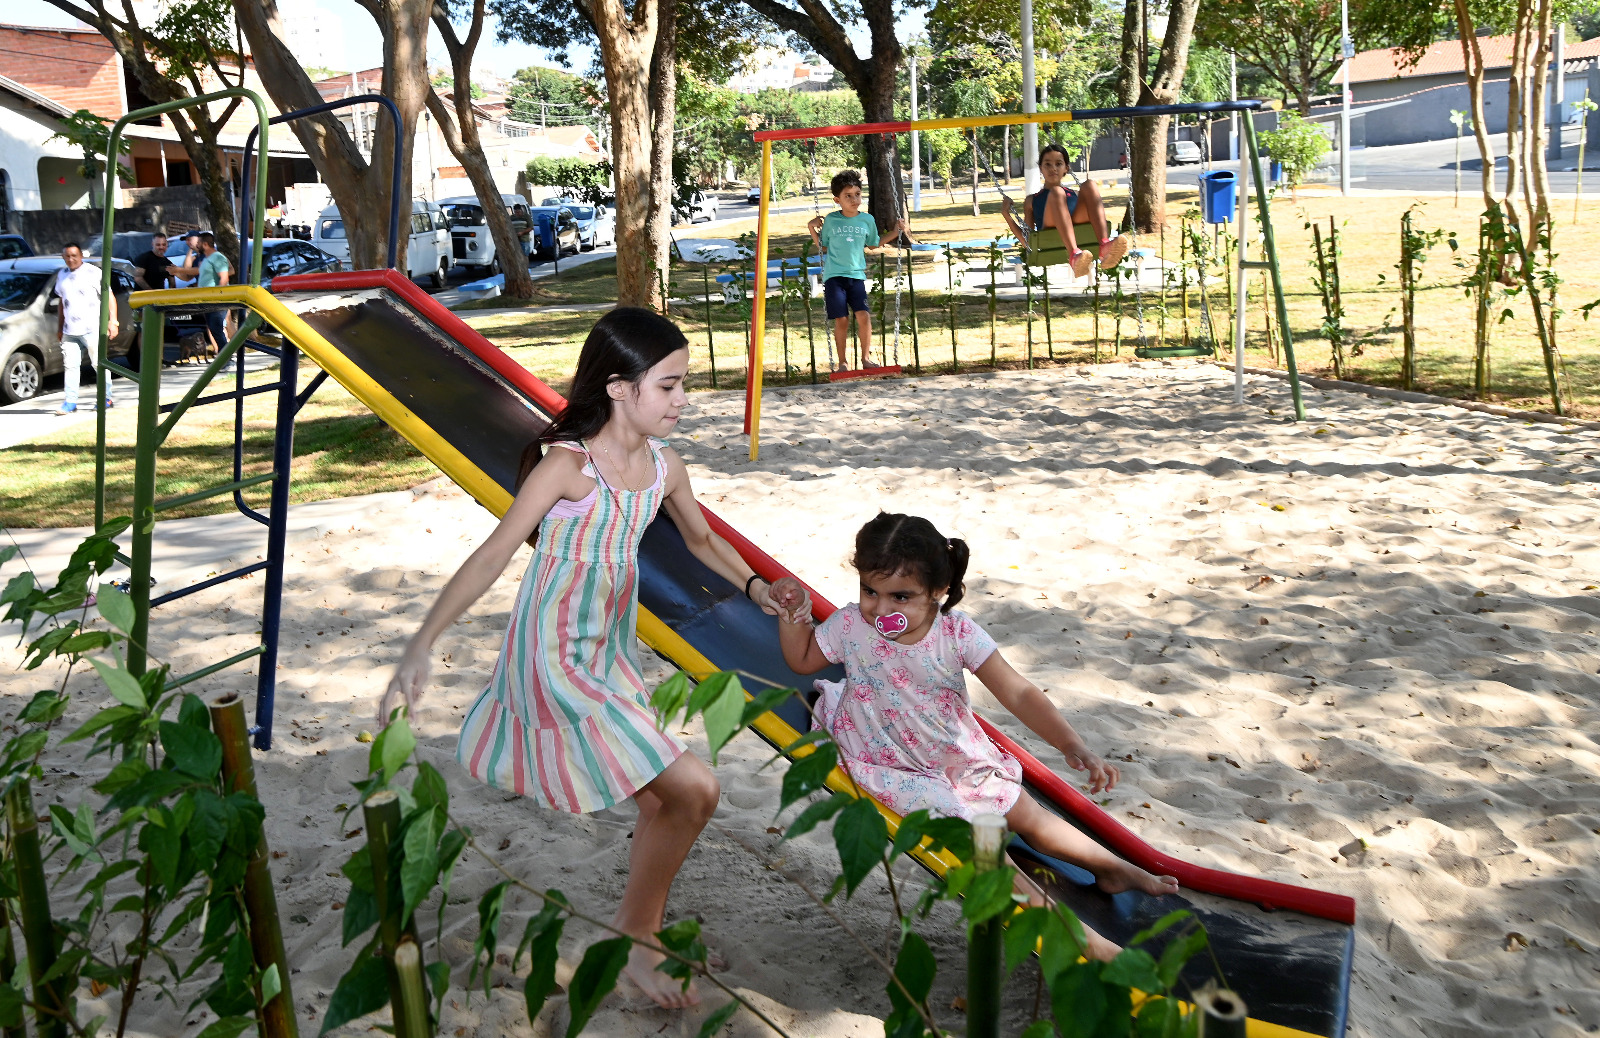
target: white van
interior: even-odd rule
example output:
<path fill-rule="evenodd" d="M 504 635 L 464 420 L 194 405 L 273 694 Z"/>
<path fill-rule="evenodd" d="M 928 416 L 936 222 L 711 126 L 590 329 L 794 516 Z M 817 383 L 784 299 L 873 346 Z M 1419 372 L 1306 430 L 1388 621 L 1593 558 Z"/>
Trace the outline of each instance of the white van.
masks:
<path fill-rule="evenodd" d="M 476 195 L 463 195 L 438 200 L 452 238 L 452 256 L 456 264 L 477 268 L 482 273 L 491 276 L 503 270 L 484 211 Z M 501 198 L 522 246 L 523 262 L 527 262 L 533 251 L 532 218 L 526 198 L 516 194 L 502 194 Z"/>
<path fill-rule="evenodd" d="M 406 258 L 408 276 L 412 278 L 426 278 L 435 290 L 443 289 L 452 263 L 449 228 L 439 205 L 423 200 L 413 200 L 408 226 L 403 225 L 402 232 L 409 235 Z M 322 211 L 312 230 L 312 244 L 341 259 L 348 266 L 350 262 L 349 247 L 343 220 L 336 206 L 330 206 Z"/>

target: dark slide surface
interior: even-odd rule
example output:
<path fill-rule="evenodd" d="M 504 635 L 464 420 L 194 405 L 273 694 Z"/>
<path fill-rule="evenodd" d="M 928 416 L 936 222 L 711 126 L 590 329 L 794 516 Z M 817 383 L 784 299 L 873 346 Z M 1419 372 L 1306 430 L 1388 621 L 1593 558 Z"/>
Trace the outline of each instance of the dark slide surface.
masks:
<path fill-rule="evenodd" d="M 560 398 L 413 286 L 364 273 L 280 278 L 279 296 L 324 338 L 501 486 L 511 490 L 521 452 L 547 423 Z M 1131 892 L 1110 897 L 1095 889 L 1087 872 L 1013 845 L 1013 859 L 1032 874 L 1042 866 L 1049 874 L 1040 878 L 1087 923 L 1120 944 L 1171 909 L 1190 907 L 1204 922 L 1226 979 L 1246 1002 L 1252 1018 L 1331 1038 L 1343 1035 L 1353 941 L 1350 925 L 1292 911 L 1268 912 L 1247 902 L 1192 891 L 1158 899 Z M 786 668 L 777 644 L 775 621 L 691 555 L 664 512 L 646 531 L 640 550 L 640 603 L 720 669 L 738 669 L 781 687 L 811 688 L 815 678 L 841 678 L 838 667 L 803 679 Z M 1030 784 L 1034 798 L 1104 843 L 1060 795 Z M 811 727 L 805 707 L 793 698 L 777 712 L 798 732 Z M 781 568 L 744 542 L 747 559 L 765 575 L 777 575 Z M 1198 984 L 1211 974 L 1211 963 L 1202 957 L 1191 964 L 1192 981 Z"/>

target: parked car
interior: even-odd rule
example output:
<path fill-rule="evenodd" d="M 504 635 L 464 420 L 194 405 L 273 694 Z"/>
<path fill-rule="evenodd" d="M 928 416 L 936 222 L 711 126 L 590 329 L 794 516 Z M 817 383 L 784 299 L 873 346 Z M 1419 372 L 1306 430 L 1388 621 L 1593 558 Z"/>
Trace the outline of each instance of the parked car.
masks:
<path fill-rule="evenodd" d="M 440 205 L 424 200 L 414 200 L 405 230 L 409 236 L 406 255 L 407 275 L 412 278 L 427 278 L 434 290 L 442 290 L 453 262 L 451 230 Z M 313 229 L 311 241 L 314 246 L 346 263 L 350 260 L 348 241 L 343 220 L 336 206 L 330 206 L 322 211 Z"/>
<path fill-rule="evenodd" d="M 718 201 L 717 196 L 697 191 L 685 206 L 675 207 L 673 217 L 674 223 L 694 223 L 703 220 L 711 221 L 717 219 Z"/>
<path fill-rule="evenodd" d="M 542 200 L 540 204 L 543 207 L 574 206 L 580 204 L 577 198 L 570 196 L 560 196 L 558 197 L 549 197 Z"/>
<path fill-rule="evenodd" d="M 529 210 L 529 216 L 537 230 L 534 236 L 534 258 L 542 260 L 554 259 L 569 252 L 577 253 L 583 248 L 579 222 L 571 209 L 565 206 L 541 206 Z"/>
<path fill-rule="evenodd" d="M 747 192 L 746 202 L 750 205 L 759 205 L 761 200 L 761 185 L 758 183 L 750 186 Z"/>
<path fill-rule="evenodd" d="M 10 259 L 34 256 L 34 251 L 25 238 L 17 234 L 0 234 L 0 259 Z"/>
<path fill-rule="evenodd" d="M 64 372 L 58 333 L 60 300 L 53 293 L 56 276 L 65 264 L 59 257 L 26 257 L 0 260 L 0 396 L 8 403 L 21 402 L 39 395 L 46 376 Z M 119 333 L 107 344 L 110 357 L 123 359 L 127 366 L 138 370 L 137 327 L 128 304 L 128 295 L 136 289 L 132 275 L 115 267 L 111 273 L 113 294 L 117 302 Z M 81 373 L 66 373 L 66 377 L 81 377 Z"/>
<path fill-rule="evenodd" d="M 591 250 L 602 244 L 615 244 L 615 219 L 604 206 L 579 204 L 567 207 L 578 222 L 580 242 L 583 248 Z"/>
<path fill-rule="evenodd" d="M 439 203 L 451 234 L 453 261 L 458 265 L 476 268 L 480 274 L 492 275 L 502 271 L 502 258 L 497 255 L 485 212 L 476 195 L 441 199 Z M 522 248 L 524 262 L 534 252 L 533 225 L 526 199 L 516 194 L 501 194 Z"/>
<path fill-rule="evenodd" d="M 1197 143 L 1185 140 L 1168 142 L 1167 151 L 1167 161 L 1168 165 L 1198 164 L 1203 162 L 1203 155 Z"/>
<path fill-rule="evenodd" d="M 288 238 L 263 239 L 262 286 L 270 290 L 273 279 L 279 275 L 302 274 L 339 271 L 344 268 L 343 260 L 307 242 Z M 171 353 L 179 340 L 185 335 L 205 329 L 204 312 L 188 312 L 179 310 L 167 312 L 167 352 Z M 244 279 L 235 271 L 229 281 L 234 284 L 243 283 Z M 241 242 L 241 249 L 247 254 L 252 244 L 247 240 Z M 180 265 L 183 258 L 180 254 L 173 262 Z M 169 246 L 169 256 L 173 253 Z"/>

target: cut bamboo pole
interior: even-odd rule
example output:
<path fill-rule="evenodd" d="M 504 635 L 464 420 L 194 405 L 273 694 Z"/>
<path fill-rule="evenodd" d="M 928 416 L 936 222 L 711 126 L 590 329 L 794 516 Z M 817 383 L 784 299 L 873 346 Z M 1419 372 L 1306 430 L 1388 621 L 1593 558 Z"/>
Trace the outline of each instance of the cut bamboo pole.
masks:
<path fill-rule="evenodd" d="M 393 969 L 398 976 L 401 999 L 394 1007 L 395 1038 L 433 1038 L 422 964 L 420 946 L 408 937 L 402 939 L 393 956 Z"/>
<path fill-rule="evenodd" d="M 263 972 L 276 965 L 281 987 L 279 994 L 262 1005 L 262 1038 L 299 1038 L 291 988 L 290 975 L 270 867 L 268 846 L 264 830 L 248 860 L 243 886 L 243 895 L 249 922 L 249 936 L 256 967 Z M 240 792 L 259 800 L 253 769 L 247 721 L 242 700 L 237 694 L 229 693 L 213 701 L 209 708 L 213 730 L 222 744 L 222 771 L 227 792 Z"/>
<path fill-rule="evenodd" d="M 395 958 L 402 941 L 408 939 L 414 944 L 419 943 L 414 916 L 404 928 L 400 923 L 403 906 L 391 897 L 399 892 L 398 879 L 390 880 L 390 851 L 401 824 L 401 811 L 398 793 L 393 790 L 383 790 L 369 798 L 364 806 L 368 851 L 378 913 L 380 946 L 386 965 L 390 998 L 397 1034 L 406 1034 L 402 1020 L 404 1013 L 404 993 Z"/>
<path fill-rule="evenodd" d="M 998 916 L 969 928 L 969 941 L 967 991 L 967 1038 L 998 1038 L 1000 1032 L 1001 1002 L 1004 974 L 1003 938 L 1004 934 L 1004 916 Z M 998 814 L 981 814 L 973 819 L 974 865 L 978 875 L 1000 869 L 1005 822 Z"/>
<path fill-rule="evenodd" d="M 1195 993 L 1195 1005 L 1201 1014 L 1199 1030 L 1200 1038 L 1246 1038 L 1248 1013 L 1244 1002 L 1232 991 L 1208 986 Z"/>
<path fill-rule="evenodd" d="M 8 980 L 15 975 L 17 968 L 16 952 L 7 903 L 4 899 L 0 899 L 0 977 Z M 27 1038 L 26 1026 L 19 1023 L 17 1027 L 6 1027 L 0 1033 L 5 1038 Z"/>
<path fill-rule="evenodd" d="M 59 951 L 49 899 L 48 887 L 40 851 L 40 843 L 30 782 L 24 778 L 13 786 L 6 799 L 7 819 L 10 830 L 12 855 L 17 879 L 22 928 L 32 982 L 38 1035 L 42 1038 L 63 1038 L 67 1034 L 66 1005 L 61 979 L 41 984 L 41 978 L 55 965 Z"/>

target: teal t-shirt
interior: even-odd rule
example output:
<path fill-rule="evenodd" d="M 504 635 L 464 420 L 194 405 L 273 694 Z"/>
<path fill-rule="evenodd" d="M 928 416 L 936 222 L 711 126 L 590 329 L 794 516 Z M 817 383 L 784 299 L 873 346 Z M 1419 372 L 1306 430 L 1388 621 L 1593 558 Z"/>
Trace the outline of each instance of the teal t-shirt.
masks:
<path fill-rule="evenodd" d="M 842 212 L 836 211 L 826 215 L 819 236 L 822 246 L 826 251 L 821 275 L 824 282 L 838 275 L 865 281 L 866 273 L 865 247 L 876 246 L 880 238 L 875 218 L 863 210 L 853 217 L 845 217 Z"/>
<path fill-rule="evenodd" d="M 199 267 L 198 276 L 198 287 L 218 287 L 220 283 L 220 275 L 230 269 L 229 261 L 220 251 L 216 251 L 202 261 Z"/>

